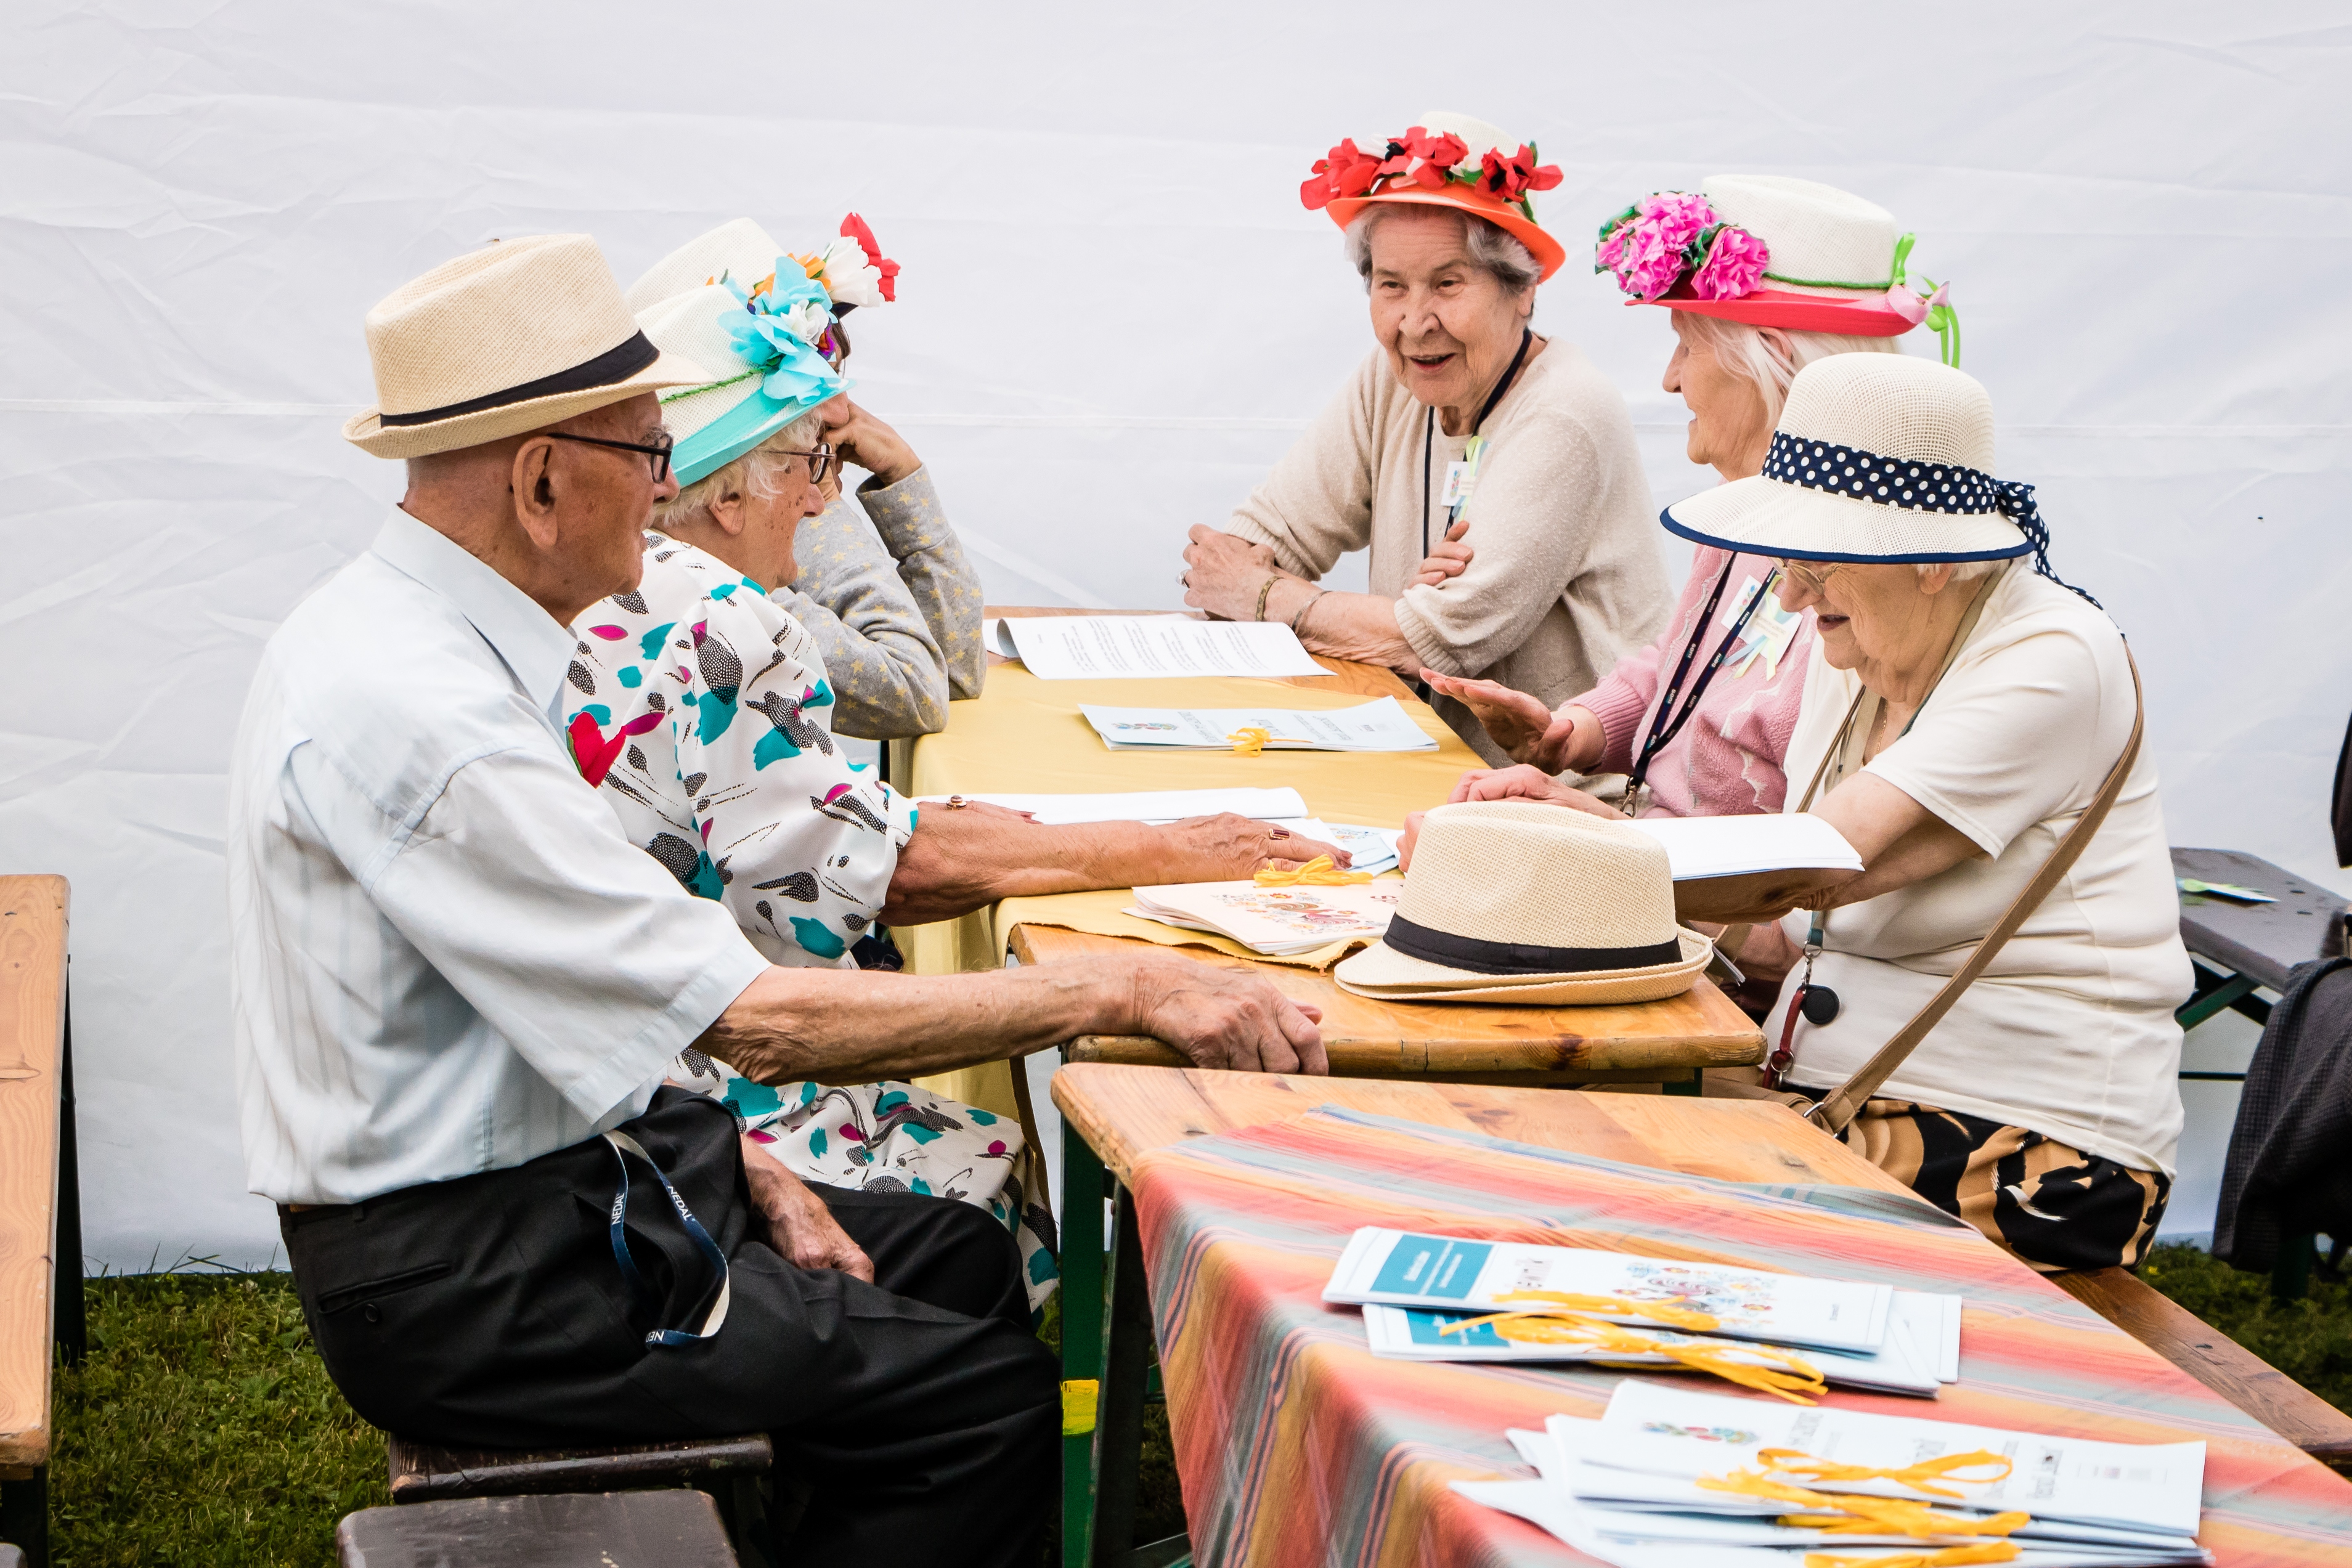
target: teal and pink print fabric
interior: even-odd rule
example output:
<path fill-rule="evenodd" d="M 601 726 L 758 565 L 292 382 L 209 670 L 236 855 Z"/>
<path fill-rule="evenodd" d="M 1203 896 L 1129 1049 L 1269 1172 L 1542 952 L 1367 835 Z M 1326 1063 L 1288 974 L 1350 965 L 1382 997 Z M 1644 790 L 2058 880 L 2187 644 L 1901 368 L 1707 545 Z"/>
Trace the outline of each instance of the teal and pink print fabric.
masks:
<path fill-rule="evenodd" d="M 831 732 L 835 699 L 814 639 L 756 584 L 706 552 L 650 531 L 638 590 L 598 601 L 575 624 L 576 652 L 567 672 L 564 730 L 581 776 L 599 789 L 628 834 L 693 894 L 724 903 L 760 953 L 777 965 L 853 967 L 848 949 L 871 928 L 917 815 L 911 803 L 845 757 Z"/>
<path fill-rule="evenodd" d="M 1019 1248 L 1031 1309 L 1040 1312 L 1058 1283 L 1054 1220 L 1044 1202 L 1039 1161 L 1017 1123 L 899 1081 L 846 1086 L 804 1082 L 769 1087 L 748 1079 L 701 1051 L 689 1050 L 674 1061 L 671 1082 L 713 1095 L 737 1112 L 749 1136 L 803 1181 L 866 1191 L 908 1191 L 967 1202 L 988 1211 L 1012 1232 Z"/>

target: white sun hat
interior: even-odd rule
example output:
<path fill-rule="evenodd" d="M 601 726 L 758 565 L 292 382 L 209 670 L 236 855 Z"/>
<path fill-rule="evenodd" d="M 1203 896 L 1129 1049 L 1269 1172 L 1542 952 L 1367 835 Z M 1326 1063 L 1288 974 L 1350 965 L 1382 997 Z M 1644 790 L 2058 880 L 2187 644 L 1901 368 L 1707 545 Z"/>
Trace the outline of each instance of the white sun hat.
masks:
<path fill-rule="evenodd" d="M 1338 965 L 1334 977 L 1349 992 L 1386 999 L 1419 1001 L 1501 1001 L 1537 1005 L 1593 1005 L 1659 999 L 1688 991 L 1708 963 L 1712 946 L 1705 936 L 1677 926 L 1670 867 L 1664 847 L 1635 827 L 1551 805 L 1509 800 L 1444 805 L 1426 812 L 1397 909 L 1383 940 Z"/>
<path fill-rule="evenodd" d="M 691 485 L 757 446 L 805 414 L 847 389 L 848 383 L 828 361 L 822 346 L 834 321 L 830 297 L 802 266 L 749 219 L 739 219 L 700 236 L 656 265 L 628 290 L 646 335 L 663 350 L 712 368 L 698 383 L 663 398 L 665 422 L 675 441 L 673 465 L 679 485 Z"/>
<path fill-rule="evenodd" d="M 1664 508 L 1661 520 L 1675 534 L 1727 549 L 1788 559 L 1853 562 L 1959 562 L 2037 555 L 2037 568 L 2047 576 L 2046 535 L 2032 500 L 2032 486 L 1994 478 L 1994 414 L 1985 388 L 1966 373 L 1921 358 L 1852 353 L 1816 361 L 1794 376 L 1760 475 L 1722 485 Z"/>
<path fill-rule="evenodd" d="M 378 403 L 345 423 L 344 437 L 380 458 L 411 458 L 472 446 L 547 426 L 642 393 L 711 380 L 701 363 L 659 349 L 638 327 L 597 244 L 585 235 L 552 235 L 502 241 L 445 263 L 379 300 L 366 314 L 365 329 Z"/>

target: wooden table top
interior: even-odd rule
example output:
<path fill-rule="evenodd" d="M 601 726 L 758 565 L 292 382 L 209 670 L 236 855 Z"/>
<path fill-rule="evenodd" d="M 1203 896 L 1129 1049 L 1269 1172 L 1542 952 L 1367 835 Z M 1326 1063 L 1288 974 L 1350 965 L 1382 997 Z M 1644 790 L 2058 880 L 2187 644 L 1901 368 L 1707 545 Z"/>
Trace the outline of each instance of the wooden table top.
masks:
<path fill-rule="evenodd" d="M 1052 1097 L 1069 1124 L 1078 1129 L 1107 1167 L 1125 1182 L 1141 1154 L 1192 1138 L 1293 1116 L 1328 1104 L 1639 1165 L 1735 1181 L 1823 1183 L 1907 1193 L 1902 1184 L 1776 1103 L 1421 1082 L 1371 1081 L 1074 1062 L 1061 1067 L 1052 1078 Z"/>
<path fill-rule="evenodd" d="M 47 875 L 0 875 L 0 1486 L 7 1470 L 47 1463 L 51 1440 L 52 1289 L 64 1012 L 68 889 L 65 878 Z"/>
<path fill-rule="evenodd" d="M 1293 999 L 1322 1009 L 1325 1047 L 1335 1076 L 1356 1078 L 1441 1074 L 1452 1080 L 1474 1076 L 1495 1082 L 1658 1081 L 1661 1070 L 1753 1064 L 1764 1059 L 1764 1040 L 1759 1029 L 1704 976 L 1689 993 L 1658 1002 L 1587 1007 L 1392 1003 L 1342 990 L 1330 975 L 1291 965 L 1255 962 L 1202 946 L 1165 946 L 1156 950 L 1218 967 L 1252 970 Z M 1009 946 L 1024 964 L 1131 953 L 1154 944 L 1038 925 L 1022 925 L 1010 933 Z M 1067 1059 L 1158 1067 L 1182 1066 L 1185 1059 L 1160 1041 L 1125 1037 L 1087 1036 L 1071 1044 Z"/>
<path fill-rule="evenodd" d="M 1766 1055 L 1762 1032 L 1710 982 L 1704 979 L 1686 995 L 1655 1003 L 1587 1008 L 1537 1008 L 1464 1004 L 1395 1004 L 1355 996 L 1341 990 L 1329 976 L 1288 965 L 1255 962 L 1199 946 L 1160 949 L 1204 963 L 1253 969 L 1294 998 L 1323 1009 L 1325 1040 L 1334 1072 L 1342 1076 L 1470 1074 L 1494 1082 L 1559 1082 L 1564 1075 L 1591 1081 L 1657 1079 L 1661 1070 L 1754 1064 Z M 1007 934 L 1009 948 L 1024 963 L 1129 954 L 1150 943 L 1026 924 Z M 1390 669 L 1318 656 L 1335 677 L 1295 677 L 1285 684 L 1420 705 L 1408 686 Z M 1120 1037 L 1084 1037 L 1070 1047 L 1070 1060 L 1177 1067 L 1185 1060 L 1160 1041 Z M 1137 611 L 1080 611 L 989 606 L 988 616 L 1165 613 Z"/>

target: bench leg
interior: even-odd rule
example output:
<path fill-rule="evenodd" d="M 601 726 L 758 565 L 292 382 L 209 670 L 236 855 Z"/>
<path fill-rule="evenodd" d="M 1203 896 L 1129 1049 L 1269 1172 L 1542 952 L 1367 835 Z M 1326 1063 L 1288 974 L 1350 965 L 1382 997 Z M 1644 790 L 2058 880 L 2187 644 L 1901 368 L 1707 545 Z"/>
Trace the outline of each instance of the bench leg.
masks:
<path fill-rule="evenodd" d="M 2271 1295 L 2274 1301 L 2284 1303 L 2302 1300 L 2306 1293 L 2315 1252 L 2315 1239 L 2312 1234 L 2282 1239 L 2272 1275 Z"/>
<path fill-rule="evenodd" d="M 1116 1568 L 1130 1549 L 1139 1478 L 1140 1439 L 1148 1367 L 1153 1343 L 1151 1312 L 1132 1193 L 1122 1185 L 1118 1191 L 1113 1242 L 1113 1266 L 1094 1448 L 1095 1490 L 1088 1556 L 1091 1568 Z"/>
<path fill-rule="evenodd" d="M 1086 1568 L 1093 1504 L 1094 1407 L 1101 1373 L 1103 1342 L 1104 1254 L 1102 1226 L 1103 1168 L 1076 1126 L 1065 1122 L 1062 1145 L 1062 1217 L 1059 1229 L 1062 1364 L 1066 1416 L 1063 1440 L 1062 1558 L 1064 1568 Z M 1074 1408 L 1090 1413 L 1082 1426 L 1071 1416 Z"/>
<path fill-rule="evenodd" d="M 47 1568 L 49 1563 L 47 1506 L 47 1468 L 33 1467 L 27 1479 L 0 1479 L 0 1540 L 22 1549 L 28 1568 Z"/>
<path fill-rule="evenodd" d="M 83 1285 L 83 1250 L 69 1000 L 69 991 L 66 1003 L 61 1052 L 60 1115 L 58 1151 L 58 1208 L 54 1227 L 53 1337 L 66 1366 L 78 1365 L 87 1351 L 86 1304 Z"/>

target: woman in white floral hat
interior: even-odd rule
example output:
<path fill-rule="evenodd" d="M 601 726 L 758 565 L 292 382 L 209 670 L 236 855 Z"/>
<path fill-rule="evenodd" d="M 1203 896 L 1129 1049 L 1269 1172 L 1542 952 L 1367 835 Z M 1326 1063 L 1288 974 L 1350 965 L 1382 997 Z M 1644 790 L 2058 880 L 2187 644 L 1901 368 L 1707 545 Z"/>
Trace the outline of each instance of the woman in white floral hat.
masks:
<path fill-rule="evenodd" d="M 1375 346 L 1334 400 L 1222 529 L 1198 525 L 1184 555 L 1187 603 L 1225 619 L 1285 621 L 1318 653 L 1384 664 L 1410 677 L 1423 669 L 1494 680 L 1552 705 L 1585 689 L 1660 630 L 1669 600 L 1650 523 L 1651 500 L 1623 397 L 1570 342 L 1532 329 L 1537 287 L 1565 262 L 1564 247 L 1535 221 L 1534 193 L 1558 185 L 1560 172 L 1491 124 L 1431 112 L 1403 134 L 1363 148 L 1345 140 L 1317 164 L 1301 198 L 1338 224 L 1369 295 Z M 1431 582 L 1418 573 L 1434 544 L 1466 534 L 1477 554 L 1458 575 Z M 1466 742 L 1496 766 L 1510 760 L 1466 709 L 1441 693 L 1434 705 Z M 1318 581 L 1344 553 L 1369 549 L 1369 593 L 1326 591 Z"/>

